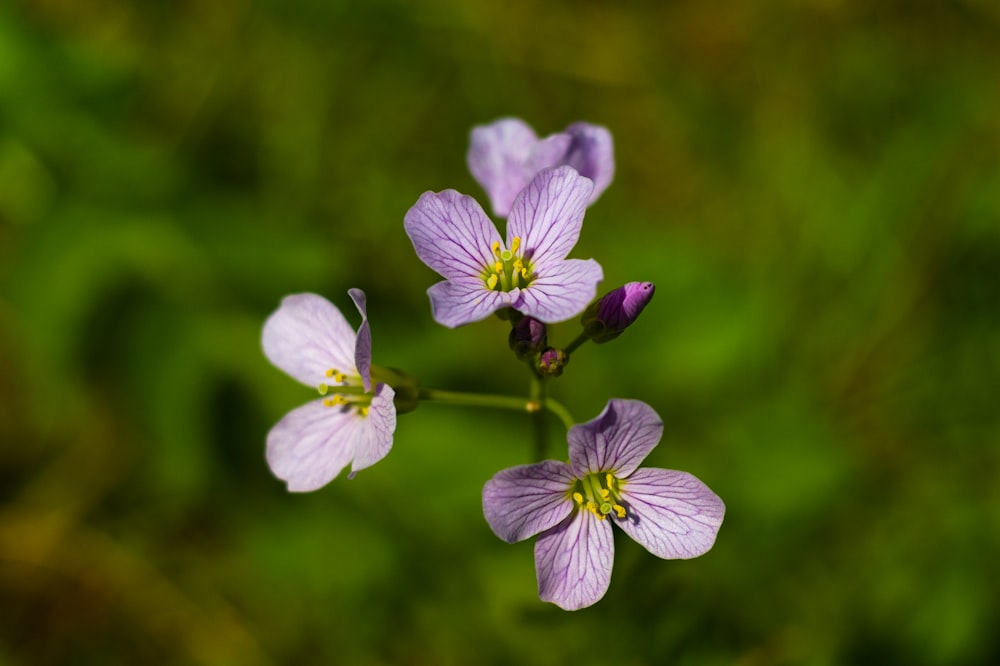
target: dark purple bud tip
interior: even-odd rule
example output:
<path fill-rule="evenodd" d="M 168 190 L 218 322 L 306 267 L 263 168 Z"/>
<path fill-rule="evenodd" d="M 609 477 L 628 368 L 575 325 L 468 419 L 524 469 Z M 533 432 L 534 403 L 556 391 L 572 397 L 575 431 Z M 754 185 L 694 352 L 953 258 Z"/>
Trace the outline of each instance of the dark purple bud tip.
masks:
<path fill-rule="evenodd" d="M 526 360 L 532 358 L 545 348 L 547 343 L 547 329 L 544 323 L 530 316 L 524 316 L 512 327 L 509 337 L 509 345 L 519 360 Z"/>
<path fill-rule="evenodd" d="M 565 351 L 549 347 L 542 352 L 539 357 L 536 366 L 540 374 L 544 377 L 556 377 L 562 374 L 564 367 L 569 363 L 569 356 Z"/>
<path fill-rule="evenodd" d="M 614 339 L 637 319 L 654 294 L 655 288 L 652 282 L 630 282 L 608 293 L 587 308 L 581 317 L 581 322 L 587 335 L 596 343 L 603 343 Z"/>

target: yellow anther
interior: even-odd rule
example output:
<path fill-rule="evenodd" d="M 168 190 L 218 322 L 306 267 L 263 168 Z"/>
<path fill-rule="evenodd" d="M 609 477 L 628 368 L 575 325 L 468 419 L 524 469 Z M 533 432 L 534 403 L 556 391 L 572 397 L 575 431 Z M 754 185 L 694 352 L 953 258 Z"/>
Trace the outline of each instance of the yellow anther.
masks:
<path fill-rule="evenodd" d="M 331 368 L 327 370 L 325 374 L 326 374 L 327 377 L 333 377 L 336 371 L 336 370 Z"/>
<path fill-rule="evenodd" d="M 342 373 L 337 372 L 334 376 L 334 380 L 338 383 L 343 383 L 346 379 L 346 375 Z"/>
<path fill-rule="evenodd" d="M 331 407 L 348 404 L 348 400 L 344 396 L 336 394 L 328 398 L 324 399 L 323 402 L 326 406 Z"/>
<path fill-rule="evenodd" d="M 521 244 L 521 237 L 514 237 L 512 241 L 511 248 L 511 252 L 517 252 Z"/>
<path fill-rule="evenodd" d="M 494 269 L 495 273 L 499 274 L 503 272 L 503 264 L 501 261 L 497 261 L 494 265 Z"/>
<path fill-rule="evenodd" d="M 512 265 L 516 272 L 517 271 L 522 271 L 523 269 L 523 263 L 521 259 L 516 259 L 513 263 Z"/>
<path fill-rule="evenodd" d="M 359 407 L 358 412 L 362 417 L 367 417 L 369 413 L 370 409 L 369 406 L 361 406 L 363 407 Z"/>
<path fill-rule="evenodd" d="M 608 501 L 610 498 L 610 493 L 608 489 L 604 488 L 603 487 L 600 491 L 601 498 L 605 501 Z"/>
<path fill-rule="evenodd" d="M 500 256 L 501 250 L 500 242 L 498 241 L 494 241 L 492 245 L 492 250 L 494 254 L 498 257 Z"/>
<path fill-rule="evenodd" d="M 593 501 L 588 501 L 586 505 L 587 510 L 591 511 L 594 515 L 603 520 L 604 516 L 599 510 L 598 505 Z"/>
<path fill-rule="evenodd" d="M 527 268 L 522 267 L 520 270 L 521 276 L 526 279 L 529 277 L 528 271 Z"/>
<path fill-rule="evenodd" d="M 492 290 L 496 287 L 498 280 L 498 275 L 494 274 L 489 276 L 489 278 L 485 281 L 489 289 Z"/>
<path fill-rule="evenodd" d="M 621 505 L 615 504 L 613 507 L 619 519 L 624 519 L 626 515 L 626 511 L 625 507 Z"/>
<path fill-rule="evenodd" d="M 577 504 L 582 505 L 583 503 L 583 499 L 584 499 L 582 494 L 578 492 L 574 492 L 572 496 L 574 500 Z"/>
<path fill-rule="evenodd" d="M 324 395 L 328 392 L 329 388 L 327 384 L 323 383 L 321 383 L 318 387 L 318 391 L 320 395 Z"/>
<path fill-rule="evenodd" d="M 609 488 L 613 487 L 614 480 L 615 480 L 613 475 L 611 473 L 607 473 L 606 476 L 606 484 Z"/>

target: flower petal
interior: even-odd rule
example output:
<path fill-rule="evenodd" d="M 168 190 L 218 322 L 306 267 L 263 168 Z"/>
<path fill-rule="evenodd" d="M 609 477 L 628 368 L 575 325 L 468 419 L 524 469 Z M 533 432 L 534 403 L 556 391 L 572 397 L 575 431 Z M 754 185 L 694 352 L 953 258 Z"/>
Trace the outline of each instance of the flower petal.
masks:
<path fill-rule="evenodd" d="M 574 168 L 583 176 L 593 181 L 594 185 L 589 201 L 594 202 L 610 184 L 613 178 L 615 166 L 613 152 L 613 142 L 611 134 L 606 128 L 581 122 L 572 124 L 567 128 L 566 133 L 572 137 L 572 141 L 565 154 L 564 163 Z"/>
<path fill-rule="evenodd" d="M 355 332 L 337 307 L 324 298 L 315 294 L 305 293 L 284 297 L 280 306 L 265 322 L 262 335 L 263 351 L 271 363 L 302 383 L 315 388 L 327 380 L 326 371 L 332 367 L 349 374 L 354 368 Z"/>
<path fill-rule="evenodd" d="M 470 148 L 467 157 L 469 169 L 476 181 L 485 189 L 490 199 L 494 214 L 500 217 L 506 217 L 516 196 L 530 180 L 531 173 L 524 166 L 537 142 L 537 137 L 532 128 L 518 118 L 504 118 L 488 125 L 474 127 L 471 132 Z"/>
<path fill-rule="evenodd" d="M 520 541 L 552 527 L 568 516 L 575 505 L 568 493 L 576 480 L 566 463 L 548 460 L 535 464 L 523 465 L 502 470 L 486 483 L 483 490 L 483 509 L 485 518 L 496 535 L 509 543 Z"/>
<path fill-rule="evenodd" d="M 487 266 L 491 266 L 495 260 L 492 249 L 494 243 L 501 240 L 500 235 L 479 204 L 471 197 L 461 194 L 454 190 L 446 190 L 439 193 L 425 192 L 405 215 L 404 226 L 417 254 L 426 265 L 447 279 L 482 275 Z"/>
<path fill-rule="evenodd" d="M 614 557 L 614 545 L 610 520 L 599 520 L 591 511 L 579 510 L 556 527 L 540 535 L 535 545 L 535 557 L 539 594 L 541 600 L 552 602 L 566 610 L 575 610 L 592 605 L 602 598 L 609 587 Z"/>
<path fill-rule="evenodd" d="M 663 423 L 655 411 L 646 403 L 636 400 L 611 399 L 598 417 L 591 421 L 573 426 L 568 434 L 570 463 L 576 475 L 581 477 L 588 473 L 601 472 L 612 472 L 619 478 L 628 477 L 656 445 L 662 435 Z"/>
<path fill-rule="evenodd" d="M 366 420 L 366 427 L 359 438 L 354 450 L 354 457 L 348 479 L 353 479 L 357 472 L 374 464 L 386 456 L 392 448 L 394 431 L 396 426 L 396 411 L 394 403 L 395 392 L 388 384 L 377 383 Z"/>
<path fill-rule="evenodd" d="M 600 265 L 592 259 L 586 260 L 570 259 L 549 264 L 539 273 L 529 287 L 521 290 L 520 298 L 515 302 L 515 309 L 547 323 L 555 323 L 569 319 L 581 313 L 595 297 L 598 283 L 603 279 L 603 271 Z"/>
<path fill-rule="evenodd" d="M 371 333 L 366 311 L 366 296 L 363 290 L 351 288 L 348 293 L 362 317 L 362 322 L 358 329 L 357 334 L 354 353 L 355 366 L 362 380 L 363 386 L 366 393 L 371 391 L 371 372 L 372 344 Z"/>
<path fill-rule="evenodd" d="M 653 468 L 642 468 L 621 482 L 621 496 L 627 510 L 626 519 L 615 521 L 627 534 L 653 554 L 664 559 L 688 559 L 704 554 L 713 546 L 725 512 L 725 506 L 722 500 L 695 476 L 685 472 Z"/>
<path fill-rule="evenodd" d="M 274 475 L 287 482 L 288 490 L 297 492 L 314 490 L 323 486 L 336 477 L 355 455 L 358 446 L 367 436 L 368 420 L 348 408 L 326 407 L 320 399 L 292 410 L 268 432 L 266 453 L 267 461 Z"/>
<path fill-rule="evenodd" d="M 593 185 L 590 180 L 581 176 L 571 167 L 564 166 L 540 171 L 516 197 L 512 206 L 507 227 L 508 248 L 515 237 L 520 237 L 524 256 L 539 267 L 550 261 L 564 259 L 577 242 L 582 225 L 584 213 Z"/>
<path fill-rule="evenodd" d="M 509 292 L 498 292 L 487 289 L 480 278 L 462 278 L 449 281 L 443 281 L 431 286 L 427 291 L 431 302 L 433 318 L 439 323 L 450 328 L 484 319 L 497 310 L 511 305 L 520 294 L 520 289 Z"/>
<path fill-rule="evenodd" d="M 564 159 L 574 139 L 569 134 L 559 133 L 540 140 L 533 146 L 524 163 L 526 178 L 525 185 L 540 171 L 545 168 L 557 166 L 565 164 Z"/>

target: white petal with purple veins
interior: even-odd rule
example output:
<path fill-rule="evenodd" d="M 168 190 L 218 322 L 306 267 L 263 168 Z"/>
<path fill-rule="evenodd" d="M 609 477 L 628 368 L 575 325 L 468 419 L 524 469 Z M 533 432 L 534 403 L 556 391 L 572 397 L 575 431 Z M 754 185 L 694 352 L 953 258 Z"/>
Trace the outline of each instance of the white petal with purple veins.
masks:
<path fill-rule="evenodd" d="M 326 407 L 321 400 L 315 400 L 291 411 L 268 432 L 266 454 L 268 464 L 275 475 L 286 482 L 289 490 L 299 492 L 315 490 L 323 486 L 335 478 L 354 456 L 358 445 L 368 437 L 369 421 L 346 407 Z"/>
<path fill-rule="evenodd" d="M 531 261 L 537 270 L 551 262 L 565 259 L 578 240 L 586 207 L 593 185 L 591 181 L 581 176 L 571 166 L 542 170 L 516 198 L 512 207 L 507 227 L 508 248 L 515 237 L 521 237 L 521 250 L 526 260 Z"/>
<path fill-rule="evenodd" d="M 392 448 L 394 431 L 396 424 L 396 410 L 394 404 L 395 391 L 383 382 L 376 385 L 366 419 L 368 425 L 361 434 L 354 447 L 354 456 L 349 477 L 353 479 L 357 472 L 376 463 L 386 456 Z"/>
<path fill-rule="evenodd" d="M 510 306 L 521 292 L 515 289 L 510 292 L 502 292 L 487 290 L 481 278 L 460 278 L 449 281 L 443 281 L 431 286 L 427 291 L 431 302 L 432 315 L 437 322 L 450 328 L 481 320 L 501 308 Z"/>
<path fill-rule="evenodd" d="M 485 518 L 496 535 L 509 543 L 520 541 L 552 527 L 565 518 L 573 509 L 574 504 L 568 493 L 576 480 L 566 463 L 548 460 L 540 463 L 513 467 L 501 471 L 485 484 L 483 492 L 483 507 Z"/>
<path fill-rule="evenodd" d="M 620 478 L 629 477 L 658 443 L 663 431 L 663 422 L 650 406 L 638 400 L 611 399 L 598 417 L 589 422 L 573 426 L 568 433 L 570 461 L 575 473 L 582 477 L 588 473 L 608 471 Z"/>
<path fill-rule="evenodd" d="M 262 335 L 263 351 L 271 363 L 302 383 L 315 388 L 320 384 L 327 381 L 326 370 L 335 368 L 342 372 L 351 373 L 355 367 L 355 332 L 338 309 L 324 298 L 315 294 L 304 293 L 285 297 L 280 306 L 265 322 Z"/>
<path fill-rule="evenodd" d="M 610 520 L 600 520 L 591 512 L 580 509 L 556 527 L 540 535 L 535 545 L 535 556 L 539 595 L 542 600 L 552 602 L 566 610 L 575 610 L 592 605 L 602 598 L 609 587 L 614 555 L 614 544 Z"/>
<path fill-rule="evenodd" d="M 492 248 L 494 243 L 501 241 L 500 235 L 479 204 L 472 198 L 452 190 L 446 190 L 439 193 L 425 192 L 405 215 L 404 226 L 418 256 L 428 266 L 443 277 L 453 279 L 464 277 L 481 276 L 485 268 L 492 265 L 495 260 Z"/>
<path fill-rule="evenodd" d="M 595 297 L 598 283 L 603 279 L 603 271 L 600 265 L 594 260 L 569 259 L 548 265 L 543 272 L 538 274 L 529 287 L 522 290 L 520 297 L 514 306 L 517 310 L 547 323 L 555 323 L 567 320 L 579 314 Z"/>
<path fill-rule="evenodd" d="M 697 478 L 687 472 L 644 467 L 622 482 L 621 497 L 627 508 L 626 519 L 616 521 L 622 530 L 652 553 L 664 559 L 688 559 L 704 554 L 713 546 L 725 512 L 725 505 L 719 497 Z"/>

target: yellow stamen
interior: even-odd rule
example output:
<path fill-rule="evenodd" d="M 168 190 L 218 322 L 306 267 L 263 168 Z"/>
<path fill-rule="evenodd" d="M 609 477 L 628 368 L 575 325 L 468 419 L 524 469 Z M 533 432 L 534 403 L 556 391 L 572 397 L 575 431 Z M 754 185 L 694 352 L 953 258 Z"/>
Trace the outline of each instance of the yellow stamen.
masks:
<path fill-rule="evenodd" d="M 626 515 L 626 510 L 624 506 L 618 504 L 614 504 L 613 507 L 619 519 L 624 519 Z"/>
<path fill-rule="evenodd" d="M 501 247 L 499 241 L 495 241 L 492 245 L 492 250 L 495 255 L 495 256 L 499 257 L 501 252 L 500 247 Z"/>
<path fill-rule="evenodd" d="M 607 473 L 606 476 L 606 484 L 610 489 L 613 485 L 614 481 L 614 477 L 611 473 Z"/>
<path fill-rule="evenodd" d="M 333 377 L 336 371 L 336 370 L 331 368 L 327 370 L 325 374 L 326 374 L 327 377 Z"/>
<path fill-rule="evenodd" d="M 583 496 L 582 494 L 578 492 L 574 492 L 572 497 L 577 504 L 582 505 L 584 500 Z"/>
<path fill-rule="evenodd" d="M 514 237 L 512 241 L 511 248 L 511 252 L 516 253 L 521 245 L 521 237 Z"/>
<path fill-rule="evenodd" d="M 496 287 L 498 280 L 498 276 L 495 274 L 490 275 L 486 282 L 489 289 L 492 290 Z"/>
<path fill-rule="evenodd" d="M 500 274 L 503 272 L 503 264 L 501 261 L 497 261 L 494 265 L 494 269 L 495 273 Z"/>
<path fill-rule="evenodd" d="M 369 406 L 361 406 L 363 407 L 359 407 L 358 412 L 362 417 L 367 417 L 368 415 L 370 410 Z"/>

